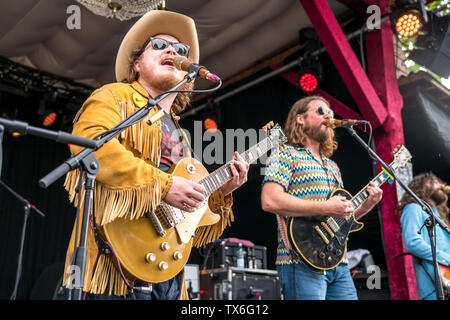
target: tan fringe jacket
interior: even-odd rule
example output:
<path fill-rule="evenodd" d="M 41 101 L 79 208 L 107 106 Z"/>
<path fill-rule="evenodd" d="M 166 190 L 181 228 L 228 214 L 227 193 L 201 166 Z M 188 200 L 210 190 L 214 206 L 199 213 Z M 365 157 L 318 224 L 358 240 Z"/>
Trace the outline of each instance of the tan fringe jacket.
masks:
<path fill-rule="evenodd" d="M 148 212 L 155 209 L 166 195 L 172 184 L 172 176 L 156 168 L 160 161 L 161 124 L 159 120 L 150 127 L 144 120 L 128 128 L 97 151 L 95 155 L 100 164 L 100 169 L 96 177 L 94 189 L 94 202 L 96 224 L 102 226 L 118 218 L 136 219 L 142 217 Z M 131 84 L 115 83 L 106 85 L 96 90 L 85 102 L 75 118 L 73 134 L 87 138 L 91 138 L 113 127 L 147 103 L 149 97 L 146 91 L 137 81 Z M 87 243 L 87 259 L 83 291 L 96 294 L 103 294 L 109 282 L 109 294 L 119 295 L 123 296 L 127 294 L 127 287 L 108 257 L 101 253 L 94 271 L 94 266 L 98 253 L 93 231 L 89 227 Z M 209 197 L 209 204 L 212 211 L 221 215 L 221 220 L 214 225 L 198 228 L 194 240 L 194 246 L 199 247 L 219 238 L 225 229 L 234 219 L 231 209 L 232 201 L 231 194 L 224 197 L 219 189 Z M 79 170 L 68 172 L 64 186 L 69 194 L 69 200 L 76 205 L 79 203 L 75 189 L 79 179 Z M 67 252 L 63 285 L 68 288 L 71 275 L 70 271 L 73 258 L 76 226 L 74 226 Z M 180 299 L 188 299 L 183 275 Z M 72 145 L 71 150 L 73 155 L 81 151 L 80 147 Z M 156 107 L 150 111 L 149 116 L 157 112 Z M 82 209 L 84 199 L 81 199 L 80 204 Z M 176 122 L 178 117 L 171 114 Z"/>

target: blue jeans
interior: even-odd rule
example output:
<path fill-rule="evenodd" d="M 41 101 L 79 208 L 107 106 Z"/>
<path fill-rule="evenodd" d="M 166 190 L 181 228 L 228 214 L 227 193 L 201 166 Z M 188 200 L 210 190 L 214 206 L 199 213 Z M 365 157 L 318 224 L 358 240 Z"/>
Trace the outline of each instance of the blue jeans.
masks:
<path fill-rule="evenodd" d="M 86 300 L 175 300 L 178 298 L 180 291 L 180 276 L 176 276 L 176 277 L 164 282 L 152 284 L 152 292 L 141 292 L 136 290 L 132 293 L 129 293 L 126 297 L 120 296 L 108 295 L 109 288 L 107 287 L 104 294 L 86 294 Z"/>
<path fill-rule="evenodd" d="M 347 264 L 341 264 L 330 270 L 324 271 L 313 271 L 301 263 L 296 264 L 284 265 L 277 265 L 279 276 L 285 299 L 288 300 L 358 300 L 355 286 Z"/>

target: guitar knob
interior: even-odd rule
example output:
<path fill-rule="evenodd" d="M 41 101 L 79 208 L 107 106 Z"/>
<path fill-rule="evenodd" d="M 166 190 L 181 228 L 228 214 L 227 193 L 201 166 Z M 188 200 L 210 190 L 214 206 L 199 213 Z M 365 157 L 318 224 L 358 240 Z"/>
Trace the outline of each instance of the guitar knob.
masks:
<path fill-rule="evenodd" d="M 165 261 L 161 261 L 158 266 L 161 271 L 163 271 L 168 269 L 168 265 Z"/>
<path fill-rule="evenodd" d="M 156 259 L 156 255 L 152 253 L 148 253 L 146 256 L 146 261 L 150 263 L 155 261 Z"/>
<path fill-rule="evenodd" d="M 173 255 L 174 260 L 178 260 L 182 259 L 183 256 L 181 252 L 177 251 L 175 251 Z"/>
<path fill-rule="evenodd" d="M 325 259 L 326 258 L 326 254 L 324 252 L 320 252 L 319 254 L 319 258 L 321 259 Z"/>
<path fill-rule="evenodd" d="M 336 255 L 340 256 L 342 254 L 342 250 L 338 249 L 336 251 Z"/>
<path fill-rule="evenodd" d="M 167 242 L 162 242 L 160 248 L 161 246 L 161 250 L 165 251 L 170 249 L 170 244 Z"/>

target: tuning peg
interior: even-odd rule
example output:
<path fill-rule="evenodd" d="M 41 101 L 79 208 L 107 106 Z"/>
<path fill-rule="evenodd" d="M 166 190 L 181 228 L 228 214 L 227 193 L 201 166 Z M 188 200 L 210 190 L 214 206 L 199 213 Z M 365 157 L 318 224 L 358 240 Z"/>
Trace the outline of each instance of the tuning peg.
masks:
<path fill-rule="evenodd" d="M 393 156 L 400 150 L 401 146 L 399 145 L 397 145 L 393 151 L 391 153 L 392 157 Z"/>
<path fill-rule="evenodd" d="M 273 128 L 274 124 L 273 121 L 271 121 L 268 123 L 264 126 L 263 125 L 263 130 L 271 130 L 269 129 Z"/>

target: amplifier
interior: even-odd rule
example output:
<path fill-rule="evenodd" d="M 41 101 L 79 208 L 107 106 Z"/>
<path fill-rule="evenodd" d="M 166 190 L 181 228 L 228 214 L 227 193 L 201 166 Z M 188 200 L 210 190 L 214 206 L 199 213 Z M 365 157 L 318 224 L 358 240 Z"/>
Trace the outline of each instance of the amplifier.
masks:
<path fill-rule="evenodd" d="M 281 289 L 277 271 L 276 270 L 252 269 L 229 267 L 216 269 L 202 270 L 200 276 L 201 300 L 281 300 Z"/>
<path fill-rule="evenodd" d="M 207 252 L 209 252 L 206 258 L 207 260 L 204 267 L 207 269 L 211 269 L 231 267 L 237 267 L 237 255 L 239 248 L 239 244 L 234 242 L 225 241 L 221 241 L 207 245 Z M 244 253 L 244 267 L 250 269 L 267 269 L 267 248 L 264 246 L 257 246 L 259 245 L 249 246 L 244 245 L 242 246 Z"/>

